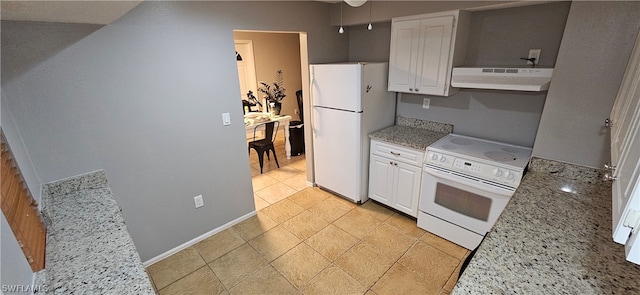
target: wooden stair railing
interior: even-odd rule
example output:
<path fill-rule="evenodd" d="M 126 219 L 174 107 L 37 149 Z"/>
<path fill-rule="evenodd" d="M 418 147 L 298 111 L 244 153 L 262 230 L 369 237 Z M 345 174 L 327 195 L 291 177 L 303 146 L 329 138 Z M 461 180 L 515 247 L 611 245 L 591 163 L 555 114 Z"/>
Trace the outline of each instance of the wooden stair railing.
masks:
<path fill-rule="evenodd" d="M 39 213 L 37 202 L 33 199 L 31 194 L 26 186 L 19 169 L 14 161 L 14 159 L 3 133 L 0 130 L 1 140 L 0 175 L 1 181 L 0 186 L 0 202 L 2 211 L 10 226 L 33 272 L 44 269 L 45 265 L 45 250 L 46 230 Z"/>

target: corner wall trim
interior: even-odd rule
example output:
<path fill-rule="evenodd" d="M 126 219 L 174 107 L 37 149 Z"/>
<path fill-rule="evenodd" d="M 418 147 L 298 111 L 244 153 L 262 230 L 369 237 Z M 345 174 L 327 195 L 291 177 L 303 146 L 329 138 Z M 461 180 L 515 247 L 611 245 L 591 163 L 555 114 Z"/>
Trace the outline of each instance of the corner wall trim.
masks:
<path fill-rule="evenodd" d="M 208 232 L 197 237 L 178 246 L 163 253 L 144 262 L 143 264 L 145 268 L 170 256 L 195 244 L 213 235 L 231 227 L 257 214 L 255 210 L 251 212 L 233 220 L 223 225 Z"/>

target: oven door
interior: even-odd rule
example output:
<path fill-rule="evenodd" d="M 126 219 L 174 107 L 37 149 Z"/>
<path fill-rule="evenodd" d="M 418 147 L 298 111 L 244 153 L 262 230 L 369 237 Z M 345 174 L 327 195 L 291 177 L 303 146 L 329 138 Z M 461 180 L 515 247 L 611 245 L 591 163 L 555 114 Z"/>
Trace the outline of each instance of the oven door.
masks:
<path fill-rule="evenodd" d="M 421 211 L 484 236 L 489 231 L 508 202 L 514 192 L 490 185 L 472 177 L 466 178 L 456 173 L 434 169 L 424 166 L 423 173 L 419 209 Z"/>

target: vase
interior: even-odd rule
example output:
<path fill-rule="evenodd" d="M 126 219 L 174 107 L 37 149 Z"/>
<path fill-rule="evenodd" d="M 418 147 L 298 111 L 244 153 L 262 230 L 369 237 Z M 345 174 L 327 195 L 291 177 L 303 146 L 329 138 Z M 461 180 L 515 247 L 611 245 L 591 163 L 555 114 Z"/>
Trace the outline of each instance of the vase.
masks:
<path fill-rule="evenodd" d="M 279 116 L 281 111 L 282 103 L 278 102 L 273 102 L 269 103 L 270 108 L 270 112 L 272 115 L 273 116 Z"/>

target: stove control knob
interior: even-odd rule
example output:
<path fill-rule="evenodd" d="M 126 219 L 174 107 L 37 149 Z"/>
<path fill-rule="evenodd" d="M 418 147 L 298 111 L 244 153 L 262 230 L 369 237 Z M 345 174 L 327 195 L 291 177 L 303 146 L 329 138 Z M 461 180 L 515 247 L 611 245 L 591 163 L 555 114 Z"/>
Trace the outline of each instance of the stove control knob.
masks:
<path fill-rule="evenodd" d="M 438 155 L 435 153 L 433 153 L 431 157 L 433 161 L 436 161 L 438 159 Z"/>
<path fill-rule="evenodd" d="M 508 180 L 513 180 L 515 178 L 515 174 L 509 171 L 508 170 L 505 174 L 505 178 Z"/>
<path fill-rule="evenodd" d="M 503 171 L 501 169 L 497 168 L 495 170 L 494 168 L 494 172 L 493 170 L 495 176 L 497 177 L 501 177 L 503 175 Z"/>
<path fill-rule="evenodd" d="M 443 154 L 440 158 L 440 162 L 445 162 L 447 160 L 445 156 Z"/>

